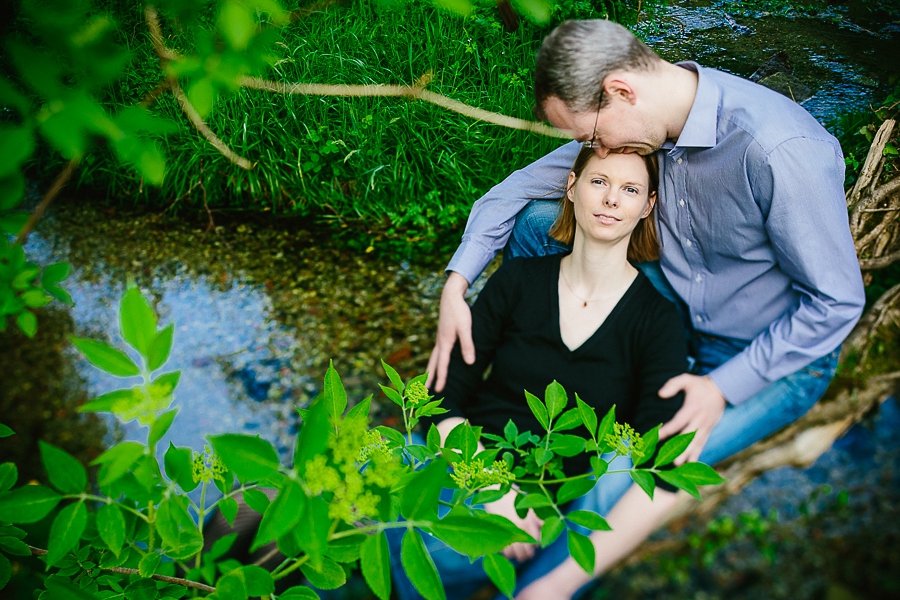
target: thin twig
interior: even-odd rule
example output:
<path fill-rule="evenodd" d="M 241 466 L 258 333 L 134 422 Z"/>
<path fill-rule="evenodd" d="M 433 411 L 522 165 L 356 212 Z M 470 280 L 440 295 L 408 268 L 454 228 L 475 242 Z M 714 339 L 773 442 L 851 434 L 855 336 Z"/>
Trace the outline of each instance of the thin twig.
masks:
<path fill-rule="evenodd" d="M 165 78 L 162 78 L 154 88 L 149 91 L 139 103 L 139 105 L 146 108 L 152 104 L 164 93 L 170 89 L 169 81 Z"/>
<path fill-rule="evenodd" d="M 23 245 L 43 214 L 64 186 L 73 173 L 75 168 L 79 161 L 79 158 L 72 158 L 63 170 L 56 178 L 49 189 L 44 196 L 19 233 L 16 242 L 19 245 Z"/>
<path fill-rule="evenodd" d="M 199 177 L 198 179 L 188 190 L 178 197 L 165 209 L 156 216 L 162 216 L 174 207 L 176 203 L 177 203 L 193 191 L 197 186 L 201 184 Z"/>
<path fill-rule="evenodd" d="M 190 588 L 194 588 L 206 592 L 215 592 L 215 588 L 201 583 L 185 579 L 155 574 L 149 578 L 168 583 L 175 584 Z M 119 567 L 96 567 L 103 570 L 126 575 L 140 574 L 138 569 Z M 32 555 L 37 556 L 42 556 L 48 554 L 47 550 L 29 546 Z"/>
<path fill-rule="evenodd" d="M 866 259 L 859 259 L 859 263 L 860 269 L 864 271 L 882 269 L 900 260 L 900 251 L 878 257 Z"/>
<path fill-rule="evenodd" d="M 529 131 L 556 138 L 572 138 L 570 131 L 556 129 L 545 124 L 512 117 L 478 108 L 433 92 L 414 86 L 380 84 L 370 85 L 344 85 L 299 83 L 291 84 L 272 81 L 254 77 L 243 77 L 240 82 L 242 87 L 284 94 L 365 97 L 405 97 L 423 100 L 469 117 L 514 129 Z"/>

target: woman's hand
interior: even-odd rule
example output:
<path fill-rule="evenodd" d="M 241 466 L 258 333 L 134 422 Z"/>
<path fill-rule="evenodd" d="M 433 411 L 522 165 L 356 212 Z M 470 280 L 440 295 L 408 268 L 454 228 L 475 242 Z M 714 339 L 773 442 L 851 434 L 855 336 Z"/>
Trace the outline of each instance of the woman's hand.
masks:
<path fill-rule="evenodd" d="M 475 360 L 475 350 L 472 338 L 472 323 L 471 310 L 465 300 L 465 295 L 470 283 L 462 276 L 455 272 L 451 272 L 444 286 L 441 299 L 436 343 L 428 362 L 426 387 L 433 389 L 436 393 L 443 391 L 445 385 L 451 353 L 458 337 L 460 341 L 460 348 L 464 361 L 468 364 L 473 364 Z"/>
<path fill-rule="evenodd" d="M 537 540 L 540 540 L 540 532 L 543 522 L 530 508 L 524 520 L 517 515 L 514 504 L 517 493 L 513 489 L 499 500 L 485 505 L 485 512 L 500 515 L 508 519 L 519 528 Z M 514 559 L 523 562 L 533 557 L 537 545 L 522 542 L 518 542 L 510 545 L 503 550 L 503 555 L 510 559 Z"/>

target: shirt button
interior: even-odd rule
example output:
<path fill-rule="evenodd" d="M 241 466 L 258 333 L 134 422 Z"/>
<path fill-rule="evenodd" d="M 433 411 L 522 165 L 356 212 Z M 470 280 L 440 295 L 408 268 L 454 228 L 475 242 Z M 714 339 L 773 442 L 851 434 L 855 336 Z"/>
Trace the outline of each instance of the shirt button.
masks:
<path fill-rule="evenodd" d="M 683 163 L 683 159 L 681 158 L 679 158 L 676 160 L 677 164 L 681 164 Z"/>
<path fill-rule="evenodd" d="M 699 273 L 698 275 L 696 275 L 695 280 L 696 282 L 700 282 L 702 281 L 702 277 Z"/>
<path fill-rule="evenodd" d="M 687 239 L 685 240 L 685 244 L 687 247 L 691 247 L 692 245 L 692 244 L 691 240 Z"/>
<path fill-rule="evenodd" d="M 699 315 L 698 314 L 695 318 L 695 319 L 698 323 L 703 321 L 703 318 Z"/>
<path fill-rule="evenodd" d="M 686 206 L 685 205 L 685 201 L 686 200 L 683 199 L 679 200 L 679 205 L 682 207 Z"/>

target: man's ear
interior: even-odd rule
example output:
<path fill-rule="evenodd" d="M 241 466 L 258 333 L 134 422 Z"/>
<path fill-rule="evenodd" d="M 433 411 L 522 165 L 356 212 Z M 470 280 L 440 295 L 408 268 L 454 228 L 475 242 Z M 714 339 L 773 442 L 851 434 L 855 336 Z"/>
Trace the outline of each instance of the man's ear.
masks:
<path fill-rule="evenodd" d="M 653 209 L 657 200 L 657 192 L 653 192 L 648 195 L 648 202 L 647 206 L 641 215 L 641 219 L 645 218 L 649 216 Z"/>
<path fill-rule="evenodd" d="M 604 83 L 604 92 L 608 98 L 617 98 L 625 101 L 631 104 L 635 104 L 637 100 L 636 92 L 634 87 L 627 77 L 626 73 L 618 73 L 607 77 Z"/>
<path fill-rule="evenodd" d="M 574 185 L 577 178 L 574 172 L 570 172 L 566 186 L 566 195 L 569 200 L 574 203 Z"/>

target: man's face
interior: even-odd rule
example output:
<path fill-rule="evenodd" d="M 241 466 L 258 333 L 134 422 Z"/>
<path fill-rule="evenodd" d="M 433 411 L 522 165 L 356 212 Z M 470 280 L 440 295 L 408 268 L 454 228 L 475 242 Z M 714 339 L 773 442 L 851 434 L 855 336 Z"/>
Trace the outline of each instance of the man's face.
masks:
<path fill-rule="evenodd" d="M 665 141 L 665 134 L 649 126 L 643 119 L 635 105 L 618 97 L 612 97 L 606 105 L 598 111 L 571 112 L 559 97 L 551 96 L 545 101 L 543 108 L 549 122 L 556 128 L 570 130 L 575 140 L 583 143 L 593 141 L 596 145 L 594 149 L 598 156 L 604 158 L 611 152 L 636 153 L 643 155 L 650 154 L 659 149 Z"/>

